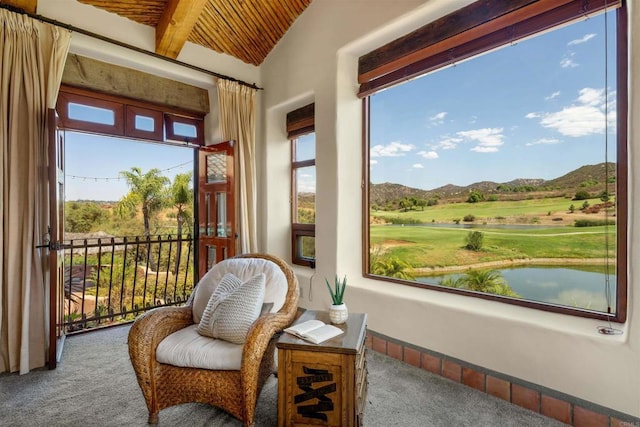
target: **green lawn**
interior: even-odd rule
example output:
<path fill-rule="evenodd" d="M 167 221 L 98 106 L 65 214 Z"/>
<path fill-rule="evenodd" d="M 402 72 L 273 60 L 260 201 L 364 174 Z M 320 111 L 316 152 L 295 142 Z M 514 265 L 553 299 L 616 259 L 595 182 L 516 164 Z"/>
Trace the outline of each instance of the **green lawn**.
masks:
<path fill-rule="evenodd" d="M 570 205 L 574 205 L 576 212 L 585 201 L 573 201 L 568 198 L 556 197 L 550 198 L 525 200 L 517 201 L 499 201 L 491 202 L 438 204 L 438 205 L 425 207 L 423 211 L 419 208 L 405 212 L 397 211 L 372 211 L 370 215 L 380 218 L 399 218 L 426 223 L 430 222 L 447 223 L 453 223 L 455 219 L 462 220 L 467 214 L 475 215 L 477 224 L 484 221 L 491 222 L 500 222 L 496 218 L 512 219 L 519 216 L 526 216 L 530 219 L 536 216 L 541 218 L 546 216 L 563 215 L 568 213 Z M 602 202 L 598 199 L 591 199 L 587 201 L 591 206 Z"/>
<path fill-rule="evenodd" d="M 610 247 L 608 256 L 615 257 L 615 226 L 573 227 L 573 221 L 578 218 L 603 219 L 603 215 L 584 214 L 578 210 L 585 201 L 574 201 L 561 197 L 554 198 L 508 201 L 439 204 L 419 210 L 402 211 L 375 211 L 370 214 L 374 218 L 383 218 L 386 222 L 405 223 L 405 225 L 370 225 L 371 251 L 385 257 L 396 257 L 407 262 L 414 268 L 433 267 L 462 266 L 491 261 L 550 258 L 601 259 L 606 256 L 605 249 L 607 233 Z M 465 238 L 471 230 L 454 226 L 454 220 L 458 219 L 461 225 L 466 223 L 462 220 L 467 214 L 475 217 L 474 224 L 487 224 L 486 228 L 474 229 L 483 233 L 483 245 L 480 251 L 472 251 L 465 248 Z M 528 228 L 499 228 L 499 224 L 528 224 Z M 443 226 L 434 227 L 408 225 L 412 223 L 437 223 Z M 600 199 L 592 199 L 587 201 L 591 206 L 600 203 Z M 574 214 L 567 213 L 571 204 L 577 208 Z M 562 217 L 561 221 L 554 220 Z"/>

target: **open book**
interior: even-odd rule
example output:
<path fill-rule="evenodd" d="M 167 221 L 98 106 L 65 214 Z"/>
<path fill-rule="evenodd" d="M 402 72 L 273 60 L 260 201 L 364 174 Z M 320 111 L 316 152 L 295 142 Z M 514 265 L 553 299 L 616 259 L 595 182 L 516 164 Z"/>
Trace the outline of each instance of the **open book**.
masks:
<path fill-rule="evenodd" d="M 337 327 L 325 323 L 319 320 L 309 320 L 283 330 L 286 332 L 315 344 L 318 344 L 343 333 L 344 331 Z"/>

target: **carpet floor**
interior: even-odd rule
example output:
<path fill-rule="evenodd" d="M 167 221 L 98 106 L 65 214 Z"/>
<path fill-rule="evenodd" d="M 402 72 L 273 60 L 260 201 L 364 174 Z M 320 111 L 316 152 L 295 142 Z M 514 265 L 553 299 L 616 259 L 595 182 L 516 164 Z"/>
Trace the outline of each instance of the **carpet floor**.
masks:
<path fill-rule="evenodd" d="M 61 361 L 55 370 L 36 370 L 26 375 L 0 374 L 0 426 L 146 426 L 147 410 L 128 357 L 127 342 L 128 325 L 69 337 L 66 341 Z M 367 356 L 369 387 L 364 420 L 365 426 L 447 426 L 493 427 L 502 426 L 523 426 L 550 427 L 564 425 L 555 421 L 486 394 L 369 350 Z M 205 404 L 187 404 L 161 410 L 159 426 L 241 426 L 240 422 L 222 411 Z M 266 384 L 257 404 L 256 426 L 275 426 L 277 422 L 277 378 L 271 377 Z"/>

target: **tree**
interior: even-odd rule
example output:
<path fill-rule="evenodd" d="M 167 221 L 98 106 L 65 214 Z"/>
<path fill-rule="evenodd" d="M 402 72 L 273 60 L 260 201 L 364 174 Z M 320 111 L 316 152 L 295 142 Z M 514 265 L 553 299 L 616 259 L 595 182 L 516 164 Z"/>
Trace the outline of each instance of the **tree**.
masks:
<path fill-rule="evenodd" d="M 590 198 L 590 193 L 584 190 L 581 190 L 576 192 L 573 200 L 585 200 Z"/>
<path fill-rule="evenodd" d="M 109 216 L 109 212 L 101 207 L 97 202 L 78 202 L 74 201 L 65 203 L 65 229 L 70 232 L 79 232 L 84 233 L 92 231 L 92 229 L 107 220 Z"/>
<path fill-rule="evenodd" d="M 164 190 L 169 181 L 167 177 L 162 176 L 159 169 L 153 168 L 143 175 L 140 167 L 132 167 L 130 171 L 121 171 L 120 175 L 125 179 L 130 190 L 118 203 L 116 208 L 118 213 L 122 216 L 137 209 L 140 204 L 142 210 L 145 234 L 146 238 L 150 236 L 150 218 L 167 204 L 166 194 Z"/>
<path fill-rule="evenodd" d="M 411 266 L 406 262 L 394 257 L 377 257 L 373 263 L 372 261 L 371 274 L 407 280 L 414 280 L 415 278 L 413 274 Z"/>
<path fill-rule="evenodd" d="M 178 243 L 175 264 L 175 273 L 179 272 L 179 265 L 181 256 L 183 227 L 185 221 L 188 226 L 191 224 L 193 200 L 193 191 L 191 187 L 192 179 L 192 172 L 181 174 L 176 175 L 170 189 L 170 200 L 172 205 L 176 208 L 177 232 Z"/>
<path fill-rule="evenodd" d="M 472 190 L 468 197 L 467 202 L 470 203 L 476 203 L 484 200 L 484 195 L 478 191 L 476 190 Z"/>
<path fill-rule="evenodd" d="M 192 217 L 193 195 L 193 190 L 191 186 L 192 180 L 192 172 L 181 174 L 176 175 L 170 189 L 170 202 L 176 209 L 177 231 L 177 235 L 181 237 L 184 224 L 190 225 L 190 221 Z"/>
<path fill-rule="evenodd" d="M 480 251 L 482 249 L 483 241 L 483 233 L 478 231 L 472 231 L 467 234 L 466 239 L 466 248 L 470 250 L 476 251 Z"/>
<path fill-rule="evenodd" d="M 139 167 L 132 167 L 130 171 L 121 171 L 120 174 L 126 181 L 130 190 L 118 203 L 116 210 L 121 216 L 136 210 L 140 205 L 142 210 L 145 236 L 148 240 L 151 234 L 150 229 L 150 218 L 162 208 L 167 205 L 167 193 L 165 188 L 169 182 L 169 178 L 160 175 L 160 170 L 156 168 L 150 170 L 144 175 Z M 153 271 L 157 269 L 154 258 L 149 252 L 149 263 Z"/>
<path fill-rule="evenodd" d="M 469 270 L 464 279 L 464 285 L 466 289 L 482 292 L 487 292 L 494 293 L 490 290 L 495 290 L 502 287 L 499 285 L 505 285 L 504 280 L 500 272 L 495 270 Z"/>

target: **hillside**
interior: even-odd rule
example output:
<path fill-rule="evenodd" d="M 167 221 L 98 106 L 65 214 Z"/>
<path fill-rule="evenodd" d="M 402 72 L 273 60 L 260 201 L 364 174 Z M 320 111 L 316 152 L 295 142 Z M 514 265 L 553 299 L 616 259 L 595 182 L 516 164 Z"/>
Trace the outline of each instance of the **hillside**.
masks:
<path fill-rule="evenodd" d="M 547 180 L 536 178 L 518 178 L 508 182 L 500 183 L 489 181 L 480 181 L 467 186 L 460 186 L 449 184 L 429 190 L 415 188 L 393 183 L 370 184 L 370 205 L 384 205 L 404 198 L 429 199 L 433 198 L 455 200 L 464 199 L 473 189 L 485 194 L 504 195 L 518 193 L 546 192 L 551 191 L 559 193 L 573 194 L 578 190 L 584 190 L 592 192 L 598 192 L 604 190 L 607 172 L 605 162 L 594 165 L 585 165 L 557 178 Z M 615 163 L 609 162 L 609 176 L 615 176 Z M 615 188 L 609 190 L 614 193 Z M 610 182 L 616 181 L 610 178 Z"/>

